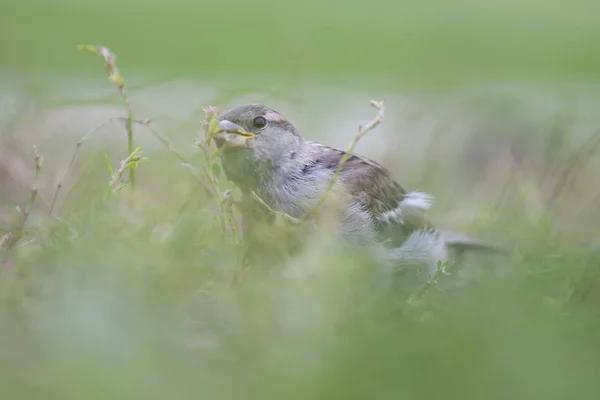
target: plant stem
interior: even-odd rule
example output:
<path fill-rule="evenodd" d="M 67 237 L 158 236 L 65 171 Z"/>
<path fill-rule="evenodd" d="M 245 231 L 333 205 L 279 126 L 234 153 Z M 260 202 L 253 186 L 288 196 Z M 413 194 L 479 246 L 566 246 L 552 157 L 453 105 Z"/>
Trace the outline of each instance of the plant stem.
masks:
<path fill-rule="evenodd" d="M 105 126 L 113 122 L 114 120 L 110 119 L 104 122 L 87 132 L 82 138 L 77 141 L 72 157 L 67 167 L 61 176 L 58 183 L 50 205 L 48 213 L 48 217 L 52 216 L 56 203 L 57 199 L 62 188 L 64 180 L 73 166 L 77 158 L 78 152 L 81 146 L 91 135 L 99 130 Z"/>
<path fill-rule="evenodd" d="M 18 224 L 10 235 L 5 238 L 2 243 L 5 248 L 9 249 L 15 246 L 20 240 L 24 232 L 26 223 L 28 219 L 38 194 L 38 188 L 41 172 L 42 158 L 38 153 L 36 147 L 34 147 L 34 151 L 35 173 L 28 203 L 25 206 Z"/>
<path fill-rule="evenodd" d="M 126 107 L 127 111 L 126 127 L 128 147 L 128 155 L 132 154 L 134 150 L 133 121 L 134 123 L 133 109 L 125 88 L 125 80 L 118 70 L 116 63 L 116 55 L 107 47 L 103 46 L 83 45 L 78 45 L 79 50 L 89 52 L 103 57 L 105 61 L 105 70 L 109 75 L 109 81 L 117 86 L 119 92 Z M 129 170 L 130 178 L 130 184 L 133 191 L 135 187 L 135 169 L 133 168 Z"/>
<path fill-rule="evenodd" d="M 315 203 L 301 219 L 301 221 L 307 220 L 326 200 L 329 194 L 335 185 L 344 166 L 347 161 L 352 154 L 357 143 L 365 134 L 372 130 L 382 122 L 384 114 L 384 100 L 380 101 L 376 101 L 372 100 L 370 105 L 378 110 L 376 117 L 363 127 L 359 125 L 358 133 L 355 136 L 341 159 L 333 176 L 319 200 Z"/>

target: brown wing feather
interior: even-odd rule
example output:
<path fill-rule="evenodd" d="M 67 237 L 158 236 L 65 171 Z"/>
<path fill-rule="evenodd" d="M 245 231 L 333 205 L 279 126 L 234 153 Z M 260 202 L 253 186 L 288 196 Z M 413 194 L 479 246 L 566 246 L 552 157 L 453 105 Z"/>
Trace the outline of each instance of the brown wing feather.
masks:
<path fill-rule="evenodd" d="M 371 213 L 378 232 L 378 235 L 382 241 L 391 241 L 391 244 L 397 244 L 404 240 L 414 229 L 432 226 L 426 218 L 415 220 L 407 220 L 401 221 L 381 219 L 384 214 L 396 210 L 404 199 L 407 192 L 396 182 L 389 171 L 379 164 L 367 158 L 353 154 L 351 154 L 340 173 L 340 179 L 349 189 L 351 194 L 363 207 Z M 342 157 L 347 153 L 342 150 L 324 146 L 323 156 L 317 162 L 335 171 Z"/>

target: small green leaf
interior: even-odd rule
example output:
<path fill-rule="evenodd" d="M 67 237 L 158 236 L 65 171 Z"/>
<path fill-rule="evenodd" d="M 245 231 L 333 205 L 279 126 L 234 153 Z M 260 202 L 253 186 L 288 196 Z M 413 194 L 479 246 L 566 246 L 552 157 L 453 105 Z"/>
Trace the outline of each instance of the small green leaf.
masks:
<path fill-rule="evenodd" d="M 115 192 L 115 193 L 120 191 L 127 186 L 127 183 L 123 183 L 121 184 L 117 187 L 115 188 L 113 192 Z"/>
<path fill-rule="evenodd" d="M 218 149 L 218 148 L 214 150 L 210 156 L 210 159 L 213 159 L 214 158 L 221 153 L 221 149 Z"/>
<path fill-rule="evenodd" d="M 211 168 L 213 176 L 214 176 L 218 179 L 220 177 L 221 173 L 221 168 L 219 164 L 213 164 Z"/>
<path fill-rule="evenodd" d="M 78 50 L 95 54 L 98 54 L 97 47 L 93 45 L 81 45 L 81 44 L 77 46 Z"/>
<path fill-rule="evenodd" d="M 113 193 L 110 183 L 109 183 L 106 188 L 105 191 L 105 199 L 109 199 L 111 198 Z"/>
<path fill-rule="evenodd" d="M 105 159 L 107 167 L 109 171 L 110 176 L 112 176 L 114 173 L 112 166 L 109 159 L 107 155 L 105 153 Z"/>
<path fill-rule="evenodd" d="M 125 85 L 124 77 L 118 74 L 113 74 L 109 76 L 109 81 L 114 84 L 121 87 Z"/>
<path fill-rule="evenodd" d="M 217 127 L 219 121 L 213 118 L 210 121 L 207 133 L 207 139 L 209 140 L 213 139 L 212 138 L 216 133 L 218 128 Z"/>
<path fill-rule="evenodd" d="M 180 165 L 193 171 L 195 171 L 192 165 L 191 165 L 187 163 L 181 163 Z"/>
<path fill-rule="evenodd" d="M 134 158 L 138 157 L 141 152 L 141 147 L 139 146 L 134 149 L 134 151 L 130 154 L 129 158 Z"/>
<path fill-rule="evenodd" d="M 549 296 L 544 296 L 542 299 L 543 302 L 547 305 L 553 308 L 559 308 L 561 305 L 561 303 L 557 300 L 556 299 Z"/>

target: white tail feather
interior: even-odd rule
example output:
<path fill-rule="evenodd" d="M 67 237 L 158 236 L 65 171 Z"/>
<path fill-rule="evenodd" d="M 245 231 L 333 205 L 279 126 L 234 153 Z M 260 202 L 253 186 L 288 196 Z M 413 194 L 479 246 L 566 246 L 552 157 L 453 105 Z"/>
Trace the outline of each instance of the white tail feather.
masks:
<path fill-rule="evenodd" d="M 428 193 L 418 192 L 410 192 L 404 195 L 403 200 L 399 202 L 397 208 L 386 212 L 382 214 L 379 220 L 387 222 L 393 221 L 403 223 L 408 219 L 424 217 L 426 212 L 430 209 L 434 202 L 434 197 Z"/>
<path fill-rule="evenodd" d="M 434 196 L 427 193 L 419 192 L 410 192 L 405 195 L 403 200 L 399 203 L 399 207 L 405 209 L 418 209 L 424 211 L 426 211 L 430 209 L 434 202 Z"/>

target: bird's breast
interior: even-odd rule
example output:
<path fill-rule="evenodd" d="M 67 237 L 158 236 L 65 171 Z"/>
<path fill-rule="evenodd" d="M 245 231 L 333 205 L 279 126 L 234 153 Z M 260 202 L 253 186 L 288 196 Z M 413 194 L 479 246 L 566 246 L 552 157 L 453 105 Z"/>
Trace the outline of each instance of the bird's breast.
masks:
<path fill-rule="evenodd" d="M 309 174 L 294 174 L 280 180 L 274 180 L 260 190 L 267 196 L 271 197 L 268 203 L 273 209 L 288 214 L 297 218 L 301 217 L 317 204 L 324 195 L 333 177 L 333 172 L 326 170 L 322 170 Z M 327 195 L 327 199 L 332 198 L 340 198 L 340 194 L 344 194 L 341 181 L 337 182 Z"/>

